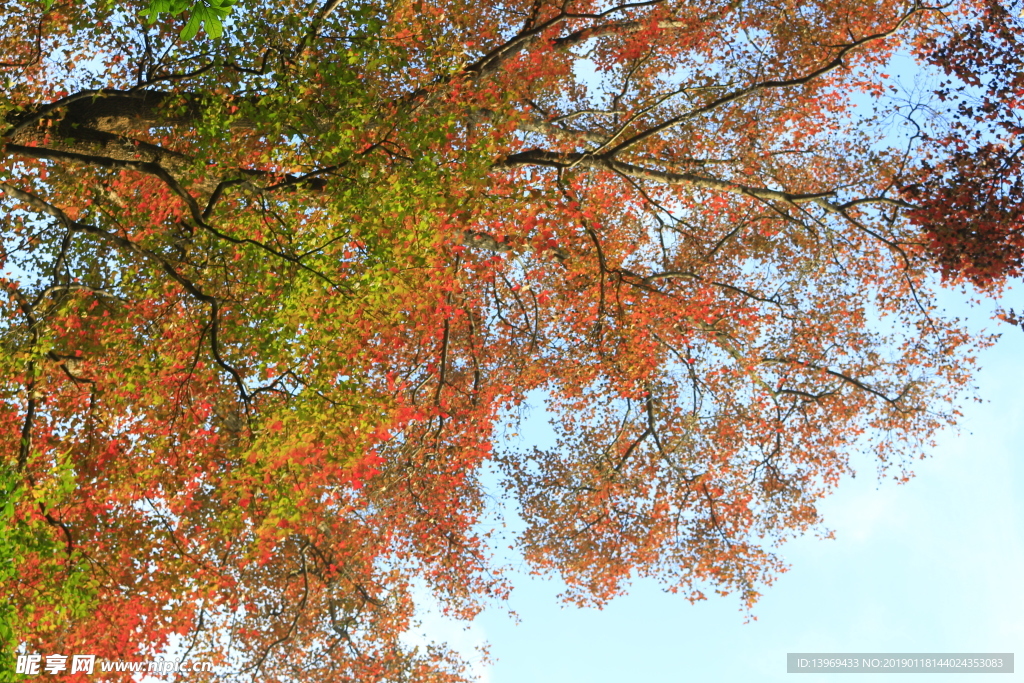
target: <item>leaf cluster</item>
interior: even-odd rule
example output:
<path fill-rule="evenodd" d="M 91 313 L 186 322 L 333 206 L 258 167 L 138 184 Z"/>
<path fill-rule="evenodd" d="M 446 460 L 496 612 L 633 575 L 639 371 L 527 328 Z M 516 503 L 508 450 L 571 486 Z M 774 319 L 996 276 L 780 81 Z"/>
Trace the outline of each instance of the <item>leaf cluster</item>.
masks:
<path fill-rule="evenodd" d="M 197 0 L 193 3 L 189 0 L 153 0 L 148 8 L 140 12 L 139 16 L 145 17 L 148 23 L 152 24 L 158 20 L 161 14 L 168 14 L 172 16 L 178 16 L 187 11 L 189 15 L 188 20 L 180 34 L 181 40 L 192 40 L 202 27 L 209 37 L 215 39 L 220 37 L 223 33 L 223 22 L 230 13 L 235 0 Z"/>

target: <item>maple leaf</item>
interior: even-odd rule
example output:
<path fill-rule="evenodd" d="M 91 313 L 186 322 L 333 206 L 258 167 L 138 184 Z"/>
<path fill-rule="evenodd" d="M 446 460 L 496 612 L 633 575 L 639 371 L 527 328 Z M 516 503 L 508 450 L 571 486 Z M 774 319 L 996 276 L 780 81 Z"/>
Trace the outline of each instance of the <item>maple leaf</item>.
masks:
<path fill-rule="evenodd" d="M 230 3 L 152 3 L 147 22 L 111 3 L 16 3 L 1 10 L 0 63 L 8 84 L 0 98 L 0 239 L 0 470 L 5 639 L 31 650 L 92 652 L 102 659 L 140 658 L 188 641 L 190 657 L 216 662 L 223 680 L 466 680 L 466 665 L 442 645 L 416 651 L 401 639 L 415 614 L 413 581 L 424 578 L 447 613 L 469 619 L 510 589 L 479 522 L 489 503 L 479 475 L 497 469 L 525 524 L 514 545 L 536 572 L 560 574 L 572 603 L 601 604 L 623 592 L 630 576 L 648 574 L 696 602 L 712 592 L 736 594 L 747 610 L 784 566 L 770 546 L 820 525 L 816 504 L 848 473 L 851 454 L 872 448 L 898 478 L 940 429 L 954 422 L 981 338 L 933 312 L 933 272 L 991 287 L 1021 270 L 1019 23 L 998 2 L 961 3 L 941 11 L 914 2 L 834 0 L 792 9 L 758 2 L 483 2 L 305 3 L 274 0 L 231 6 L 229 30 L 216 36 Z M 951 84 L 938 104 L 905 114 L 925 131 L 899 150 L 860 118 L 851 95 L 866 90 L 883 113 L 890 57 L 903 46 L 983 93 L 972 105 Z M 519 431 L 519 408 L 541 395 L 557 418 L 558 445 L 519 451 L 502 437 Z"/>

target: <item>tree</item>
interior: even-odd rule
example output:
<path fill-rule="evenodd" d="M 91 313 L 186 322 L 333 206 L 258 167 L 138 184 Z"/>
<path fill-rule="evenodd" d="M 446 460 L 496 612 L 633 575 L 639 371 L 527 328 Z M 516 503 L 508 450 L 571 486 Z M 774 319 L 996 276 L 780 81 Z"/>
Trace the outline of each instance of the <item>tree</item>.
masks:
<path fill-rule="evenodd" d="M 971 380 L 971 350 L 984 343 L 935 311 L 928 236 L 940 198 L 927 134 L 897 137 L 885 127 L 893 118 L 914 132 L 941 125 L 940 110 L 884 98 L 890 55 L 905 47 L 927 60 L 969 23 L 972 4 L 935 8 L 912 2 L 484 2 L 329 2 L 315 7 L 278 0 L 233 6 L 222 37 L 180 38 L 188 14 L 149 25 L 134 2 L 8 7 L 2 31 L 4 252 L 2 441 L 10 645 L 128 659 L 178 643 L 188 658 L 214 661 L 232 676 L 277 680 L 462 680 L 466 671 L 442 644 L 426 652 L 404 646 L 417 579 L 455 616 L 467 618 L 509 590 L 480 521 L 488 503 L 483 474 L 493 467 L 526 523 L 517 547 L 536 570 L 561 574 L 571 602 L 599 605 L 623 591 L 632 575 L 651 575 L 698 601 L 707 590 L 738 594 L 747 608 L 784 565 L 771 546 L 820 525 L 815 505 L 848 472 L 851 453 L 874 448 L 881 468 L 899 478 L 937 430 L 955 421 L 958 397 Z M 518 450 L 505 439 L 538 391 L 557 416 L 558 448 Z"/>

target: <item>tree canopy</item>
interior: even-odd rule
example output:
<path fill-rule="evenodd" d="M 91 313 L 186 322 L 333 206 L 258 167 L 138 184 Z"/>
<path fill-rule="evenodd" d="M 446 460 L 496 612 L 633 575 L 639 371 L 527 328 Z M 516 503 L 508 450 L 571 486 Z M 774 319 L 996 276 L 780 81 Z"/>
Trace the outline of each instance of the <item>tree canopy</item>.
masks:
<path fill-rule="evenodd" d="M 406 642 L 417 591 L 430 591 L 451 615 L 467 619 L 510 591 L 496 548 L 509 542 L 480 524 L 488 510 L 518 510 L 525 527 L 511 542 L 535 571 L 560 575 L 571 603 L 601 605 L 643 575 L 699 601 L 707 592 L 734 593 L 747 609 L 784 566 L 774 546 L 821 525 L 815 506 L 850 470 L 850 455 L 872 450 L 882 471 L 902 479 L 938 430 L 953 423 L 980 344 L 932 303 L 939 276 L 990 287 L 1021 270 L 1020 21 L 1010 6 L 986 1 L 929 6 L 914 0 L 638 0 L 414 0 L 242 1 L 236 4 L 54 1 L 3 4 L 0 187 L 0 391 L 2 629 L 6 648 L 130 659 L 171 647 L 190 660 L 215 662 L 225 680 L 459 681 L 467 670 L 444 644 L 417 649 Z M 539 400 L 556 416 L 557 446 L 520 448 L 511 438 L 529 402 Z M 900 54 L 940 73 L 947 82 L 907 91 L 886 73 Z"/>

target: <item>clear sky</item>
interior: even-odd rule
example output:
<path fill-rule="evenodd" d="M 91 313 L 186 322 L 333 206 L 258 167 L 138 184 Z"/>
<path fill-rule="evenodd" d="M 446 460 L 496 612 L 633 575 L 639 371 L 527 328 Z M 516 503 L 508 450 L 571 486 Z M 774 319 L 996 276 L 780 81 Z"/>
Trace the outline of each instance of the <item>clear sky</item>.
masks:
<path fill-rule="evenodd" d="M 930 458 L 916 463 L 917 476 L 906 485 L 877 481 L 873 461 L 861 459 L 856 479 L 847 479 L 821 507 L 827 526 L 836 532 L 836 540 L 800 539 L 781 548 L 792 569 L 767 590 L 755 610 L 758 621 L 745 625 L 737 597 L 713 598 L 693 606 L 681 597 L 663 593 L 651 582 L 635 582 L 631 594 L 598 611 L 559 606 L 557 582 L 519 575 L 510 605 L 522 620 L 517 626 L 502 607 L 489 610 L 466 632 L 430 616 L 424 625 L 433 637 L 452 641 L 464 649 L 487 639 L 495 664 L 478 668 L 487 683 L 651 683 L 693 681 L 851 681 L 850 674 L 786 674 L 786 652 L 1013 652 L 1024 657 L 1024 461 L 1020 458 L 1024 436 L 1024 331 L 991 320 L 994 303 L 968 308 L 962 295 L 950 294 L 942 298 L 950 313 L 968 319 L 973 329 L 999 327 L 1004 336 L 980 357 L 979 394 L 986 402 L 967 404 L 960 432 L 943 433 Z M 1007 674 L 872 674 L 867 680 L 878 683 L 890 680 L 992 681 L 1024 680 L 1024 673 Z M 1024 286 L 1002 297 L 1007 307 L 1024 308 Z M 541 441 L 549 438 L 546 428 L 534 422 L 529 437 Z"/>

